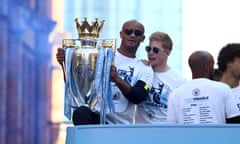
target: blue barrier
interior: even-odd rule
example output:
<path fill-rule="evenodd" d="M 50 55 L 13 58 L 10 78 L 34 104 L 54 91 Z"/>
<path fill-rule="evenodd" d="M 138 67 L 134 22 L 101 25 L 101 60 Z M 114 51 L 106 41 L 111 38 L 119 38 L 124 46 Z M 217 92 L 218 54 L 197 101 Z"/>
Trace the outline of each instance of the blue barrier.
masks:
<path fill-rule="evenodd" d="M 66 144 L 240 144 L 240 125 L 231 124 L 215 125 L 169 125 L 163 125 L 90 125 L 71 127 L 67 127 Z"/>

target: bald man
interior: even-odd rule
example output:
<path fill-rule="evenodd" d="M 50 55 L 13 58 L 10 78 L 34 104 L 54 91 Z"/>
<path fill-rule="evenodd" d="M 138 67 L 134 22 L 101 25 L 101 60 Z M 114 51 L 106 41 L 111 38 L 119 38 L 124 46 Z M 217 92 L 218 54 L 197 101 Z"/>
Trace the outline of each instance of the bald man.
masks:
<path fill-rule="evenodd" d="M 153 71 L 151 67 L 144 64 L 141 60 L 136 58 L 136 51 L 140 48 L 140 44 L 144 41 L 145 37 L 144 33 L 145 31 L 144 25 L 136 20 L 130 20 L 123 23 L 120 33 L 121 42 L 119 48 L 117 48 L 114 59 L 114 65 L 112 65 L 110 72 L 112 95 L 112 99 L 114 107 L 115 113 L 113 114 L 107 110 L 107 114 L 106 123 L 111 124 L 133 124 L 135 121 L 135 106 L 143 101 L 147 98 L 150 86 L 151 88 L 153 77 Z M 93 110 L 88 107 L 81 106 L 73 111 L 73 115 L 72 119 L 74 125 L 100 124 L 100 114 L 101 106 L 105 103 L 100 99 L 99 99 L 96 106 Z M 63 48 L 59 48 L 56 57 L 59 63 L 62 64 L 65 59 L 65 54 Z"/>
<path fill-rule="evenodd" d="M 212 55 L 206 51 L 196 51 L 191 54 L 188 61 L 190 67 L 192 72 L 192 80 L 184 84 L 175 90 L 170 94 L 168 103 L 167 122 L 171 123 L 190 124 L 212 124 L 235 123 L 240 123 L 240 113 L 235 103 L 233 94 L 229 86 L 223 83 L 211 80 L 213 76 L 214 70 L 214 60 Z"/>
<path fill-rule="evenodd" d="M 192 74 L 192 79 L 199 78 L 204 77 L 202 78 L 207 78 L 211 79 L 213 78 L 214 70 L 214 61 L 213 56 L 209 53 L 205 51 L 197 51 L 193 53 L 192 54 L 189 58 L 188 61 Z"/>

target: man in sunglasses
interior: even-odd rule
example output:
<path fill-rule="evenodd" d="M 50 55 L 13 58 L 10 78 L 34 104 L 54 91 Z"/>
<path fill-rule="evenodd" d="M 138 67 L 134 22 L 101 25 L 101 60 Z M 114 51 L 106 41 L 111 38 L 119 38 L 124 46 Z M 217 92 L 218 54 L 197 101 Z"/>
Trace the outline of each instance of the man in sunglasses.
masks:
<path fill-rule="evenodd" d="M 150 66 L 145 65 L 142 61 L 136 58 L 136 52 L 139 47 L 141 42 L 143 42 L 145 38 L 144 33 L 144 26 L 136 20 L 131 20 L 124 23 L 120 32 L 121 42 L 120 46 L 117 50 L 115 54 L 114 63 L 111 68 L 110 75 L 112 82 L 112 99 L 114 104 L 115 112 L 113 115 L 109 113 L 107 116 L 106 122 L 109 124 L 130 124 L 134 123 L 135 104 L 139 104 L 147 98 L 149 90 L 149 87 L 151 87 L 153 76 L 153 72 Z M 96 108 L 97 109 L 92 110 L 87 107 L 82 106 L 74 110 L 72 119 L 74 125 L 92 124 L 100 124 L 99 107 L 99 101 Z M 64 53 L 62 48 L 59 48 L 56 55 L 57 59 L 60 64 L 64 61 Z"/>
<path fill-rule="evenodd" d="M 149 39 L 150 40 L 149 44 L 150 45 L 146 47 L 147 57 L 148 55 L 148 61 L 147 63 L 151 65 L 154 72 L 154 75 L 153 84 L 150 90 L 148 95 L 147 100 L 138 105 L 137 111 L 136 114 L 136 123 L 162 123 L 166 122 L 167 114 L 167 107 L 168 97 L 172 90 L 176 88 L 185 82 L 187 80 L 178 74 L 168 66 L 167 62 L 172 50 L 172 41 L 168 34 L 161 32 L 155 32 L 153 33 L 152 33 Z"/>

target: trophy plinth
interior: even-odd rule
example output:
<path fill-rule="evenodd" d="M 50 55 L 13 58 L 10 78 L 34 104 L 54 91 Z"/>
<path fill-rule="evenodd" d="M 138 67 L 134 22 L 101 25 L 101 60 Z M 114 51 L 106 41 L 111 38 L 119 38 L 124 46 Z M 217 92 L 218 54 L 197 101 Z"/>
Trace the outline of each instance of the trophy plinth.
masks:
<path fill-rule="evenodd" d="M 115 52 L 116 43 L 116 39 L 99 39 L 99 35 L 103 27 L 104 20 L 99 23 L 97 18 L 91 25 L 87 22 L 87 18 L 84 18 L 81 24 L 79 23 L 77 17 L 75 20 L 79 38 L 77 39 L 63 39 L 62 43 L 63 49 L 64 47 L 66 52 L 65 57 L 66 79 L 66 83 L 68 87 L 65 93 L 65 98 L 67 97 L 68 101 L 72 107 L 77 107 L 83 105 L 93 108 L 97 100 L 97 96 L 93 96 L 91 92 L 93 86 L 94 76 L 96 65 L 97 60 L 98 52 L 100 48 L 112 48 Z M 71 51 L 72 53 L 68 52 Z"/>

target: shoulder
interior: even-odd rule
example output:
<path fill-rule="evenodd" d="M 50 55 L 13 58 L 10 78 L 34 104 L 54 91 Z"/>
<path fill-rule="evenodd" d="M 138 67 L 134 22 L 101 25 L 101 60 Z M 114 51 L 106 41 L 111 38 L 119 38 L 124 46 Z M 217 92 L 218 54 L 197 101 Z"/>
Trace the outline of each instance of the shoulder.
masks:
<path fill-rule="evenodd" d="M 209 89 L 210 91 L 214 91 L 218 90 L 216 91 L 220 94 L 227 95 L 230 93 L 232 93 L 232 91 L 229 85 L 226 84 L 222 82 L 218 81 L 216 81 L 207 79 L 205 80 L 201 83 L 204 87 L 205 88 Z"/>
<path fill-rule="evenodd" d="M 229 89 L 231 89 L 230 86 L 225 83 L 224 83 L 220 81 L 215 81 L 211 80 L 211 81 L 213 84 L 214 85 L 220 88 Z"/>
<path fill-rule="evenodd" d="M 187 79 L 181 75 L 171 68 L 170 67 L 169 74 L 170 74 L 174 76 L 176 78 L 182 81 L 187 81 Z"/>
<path fill-rule="evenodd" d="M 162 73 L 156 73 L 156 75 L 163 79 L 164 79 L 169 82 L 177 86 L 178 88 L 178 86 L 183 84 L 183 83 L 187 82 L 187 79 L 185 78 L 181 75 L 175 71 L 171 68 L 167 71 Z"/>
<path fill-rule="evenodd" d="M 137 67 L 138 65 L 141 69 L 145 70 L 143 69 L 150 70 L 152 71 L 152 69 L 151 65 L 149 65 L 145 62 L 147 61 L 141 60 L 136 60 Z"/>

